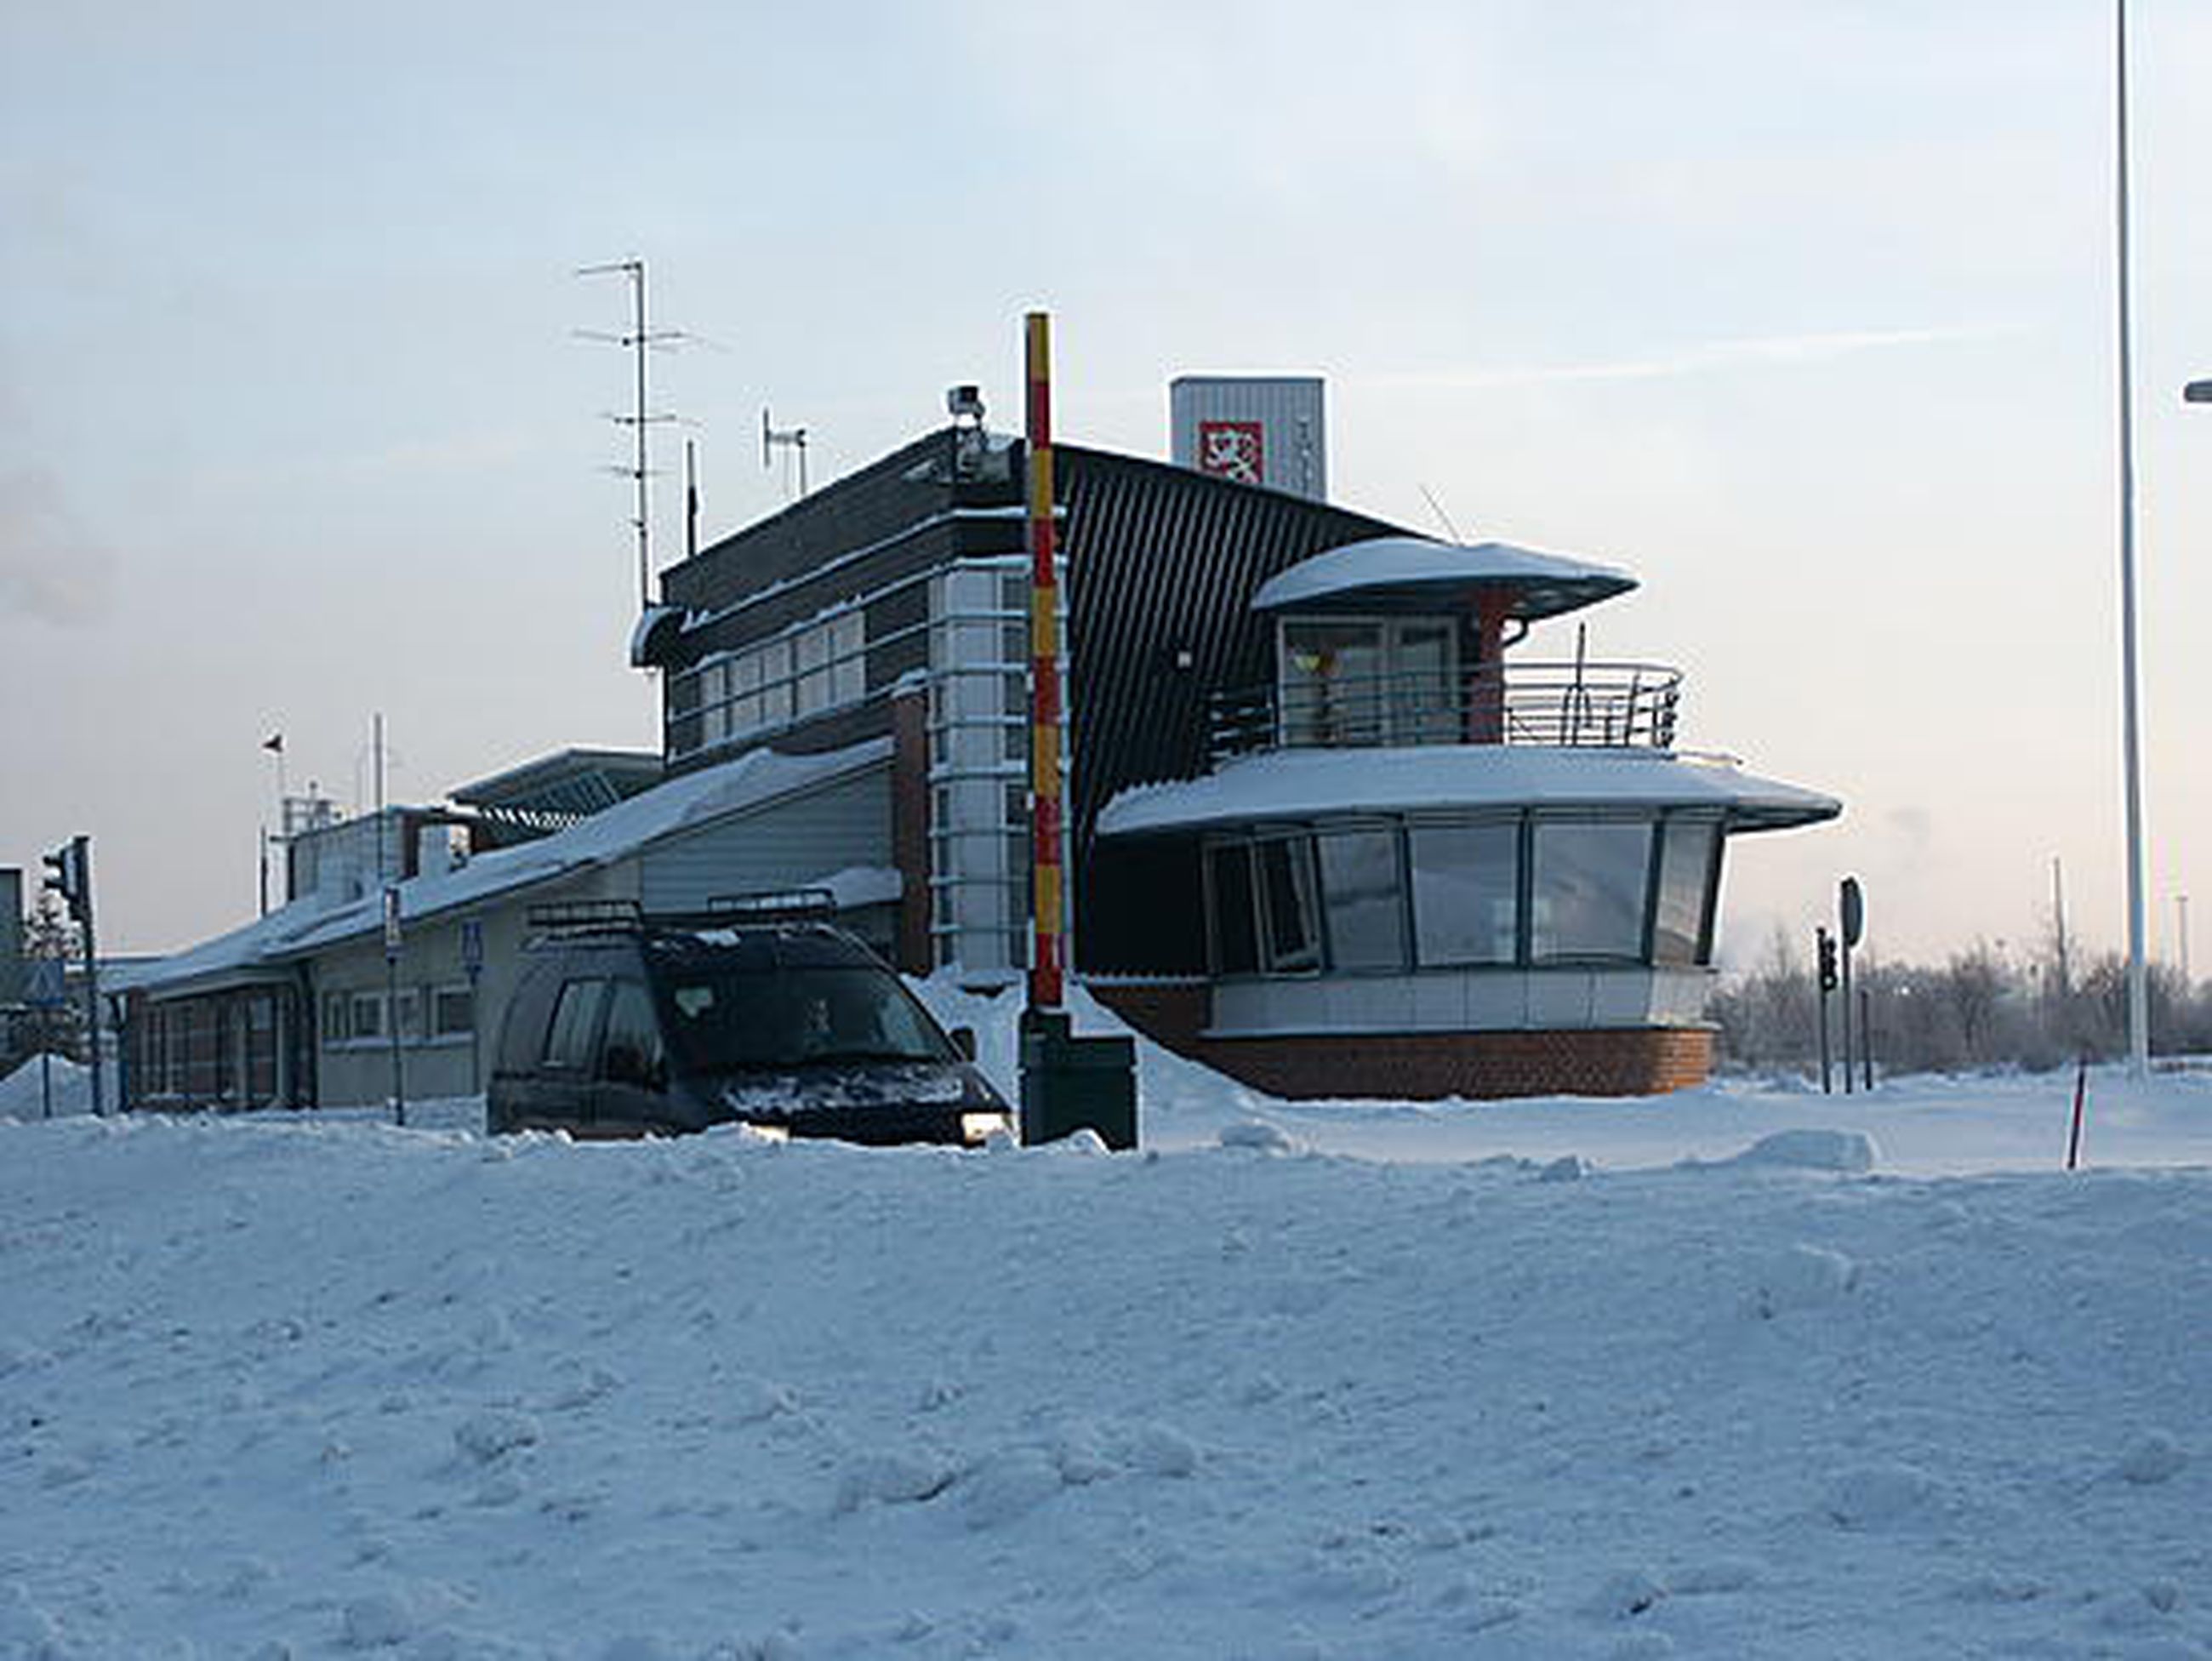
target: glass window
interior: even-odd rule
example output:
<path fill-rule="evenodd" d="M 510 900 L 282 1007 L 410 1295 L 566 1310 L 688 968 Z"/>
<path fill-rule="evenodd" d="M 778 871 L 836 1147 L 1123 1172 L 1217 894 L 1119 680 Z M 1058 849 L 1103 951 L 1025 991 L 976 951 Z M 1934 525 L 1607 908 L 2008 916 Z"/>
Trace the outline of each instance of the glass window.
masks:
<path fill-rule="evenodd" d="M 1519 897 L 1519 826 L 1510 821 L 1464 825 L 1413 825 L 1407 831 L 1418 964 L 1425 966 L 1472 964 L 1509 964 L 1516 960 Z"/>
<path fill-rule="evenodd" d="M 724 741 L 731 733 L 730 709 L 726 702 L 728 665 L 718 661 L 707 666 L 701 671 L 699 696 L 702 715 L 702 745 L 712 745 Z"/>
<path fill-rule="evenodd" d="M 830 634 L 826 625 L 806 628 L 795 639 L 796 688 L 794 709 L 802 717 L 827 708 L 831 701 L 831 676 L 829 670 Z"/>
<path fill-rule="evenodd" d="M 1711 909 L 1711 889 L 1719 828 L 1714 821 L 1679 818 L 1667 819 L 1663 829 L 1653 943 L 1654 961 L 1661 964 L 1682 965 L 1706 962 L 1710 956 L 1707 922 Z"/>
<path fill-rule="evenodd" d="M 1382 624 L 1375 621 L 1286 620 L 1283 625 L 1281 663 L 1283 742 L 1289 745 L 1339 745 L 1375 743 L 1382 738 Z"/>
<path fill-rule="evenodd" d="M 762 726 L 774 727 L 792 720 L 792 648 L 789 640 L 779 640 L 757 648 L 755 654 L 760 668 L 759 721 Z"/>
<path fill-rule="evenodd" d="M 1262 940 L 1266 969 L 1277 972 L 1316 969 L 1320 963 L 1312 843 L 1308 837 L 1275 839 L 1259 844 L 1257 853 L 1263 922 Z"/>
<path fill-rule="evenodd" d="M 763 660 L 757 652 L 747 652 L 733 659 L 728 666 L 728 687 L 731 698 L 728 731 L 732 736 L 741 736 L 757 729 L 762 724 L 762 703 L 759 691 L 763 675 Z"/>
<path fill-rule="evenodd" d="M 1396 835 L 1385 830 L 1328 835 L 1317 843 L 1322 892 L 1328 923 L 1330 966 L 1338 970 L 1400 970 L 1405 966 L 1403 915 Z"/>
<path fill-rule="evenodd" d="M 1451 743 L 1457 736 L 1454 691 L 1454 635 L 1450 624 L 1422 621 L 1398 625 L 1394 634 L 1389 708 L 1391 741 L 1399 744 Z"/>
<path fill-rule="evenodd" d="M 356 1039 L 377 1037 L 384 1033 L 384 1001 L 381 993 L 355 993 L 350 996 L 349 1013 L 349 1037 Z"/>
<path fill-rule="evenodd" d="M 350 1037 L 349 996 L 344 993 L 332 992 L 325 995 L 323 1001 L 323 1040 L 327 1044 L 342 1043 Z"/>
<path fill-rule="evenodd" d="M 665 1087 L 665 1069 L 660 1031 L 649 995 L 641 982 L 624 981 L 613 983 L 600 1048 L 599 1078 L 653 1090 Z"/>
<path fill-rule="evenodd" d="M 1537 961 L 1595 958 L 1640 960 L 1652 827 L 1649 823 L 1538 822 L 1534 828 L 1531 955 Z"/>
<path fill-rule="evenodd" d="M 397 995 L 395 1024 L 397 1031 L 401 1037 L 410 1040 L 418 1039 L 421 1036 L 420 999 L 416 990 L 411 988 L 399 991 Z"/>
<path fill-rule="evenodd" d="M 949 1046 L 895 976 L 879 968 L 826 967 L 786 968 L 774 972 L 740 970 L 690 973 L 667 987 L 672 1043 L 694 1070 L 713 1074 L 753 1068 L 783 1069 L 814 1064 L 882 1061 L 942 1062 L 952 1056 Z"/>
<path fill-rule="evenodd" d="M 469 1034 L 474 1028 L 473 990 L 466 986 L 439 988 L 434 994 L 433 1027 L 434 1035 L 442 1037 Z"/>
<path fill-rule="evenodd" d="M 860 701 L 866 697 L 866 681 L 865 616 L 858 610 L 836 618 L 832 624 L 832 701 L 840 704 Z"/>
<path fill-rule="evenodd" d="M 543 1059 L 547 1066 L 582 1069 L 591 1059 L 591 1048 L 606 983 L 597 979 L 572 981 L 562 985 L 548 1032 Z"/>
<path fill-rule="evenodd" d="M 1244 843 L 1214 846 L 1208 854 L 1215 972 L 1224 975 L 1256 974 L 1259 965 L 1251 867 L 1251 849 Z"/>

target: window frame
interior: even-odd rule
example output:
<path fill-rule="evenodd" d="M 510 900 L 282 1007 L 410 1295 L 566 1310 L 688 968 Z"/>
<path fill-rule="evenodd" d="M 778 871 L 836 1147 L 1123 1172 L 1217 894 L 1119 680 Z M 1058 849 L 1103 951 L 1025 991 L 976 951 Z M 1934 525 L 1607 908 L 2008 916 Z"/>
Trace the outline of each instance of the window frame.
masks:
<path fill-rule="evenodd" d="M 1528 814 L 1524 836 L 1523 886 L 1526 909 L 1523 925 L 1524 961 L 1531 969 L 1618 966 L 1651 967 L 1650 944 L 1656 851 L 1661 816 L 1655 812 L 1612 814 L 1540 810 Z M 1638 865 L 1640 873 L 1632 947 L 1626 952 L 1602 949 L 1539 949 L 1537 901 L 1541 898 L 1540 862 L 1546 830 L 1617 829 L 1641 831 L 1644 839 Z M 1558 925 L 1546 925 L 1556 934 Z"/>
<path fill-rule="evenodd" d="M 1276 620 L 1274 644 L 1277 740 L 1286 745 L 1325 747 L 1391 747 L 1449 741 L 1460 719 L 1458 691 L 1465 670 L 1462 622 L 1449 613 L 1386 614 L 1315 611 L 1281 614 Z M 1292 679 L 1291 635 L 1305 626 L 1373 630 L 1377 668 L 1367 711 L 1335 718 L 1338 725 L 1367 723 L 1373 731 L 1353 741 L 1333 736 L 1293 738 L 1292 700 L 1316 682 Z M 1413 672 L 1404 666 L 1406 636 L 1416 630 L 1437 632 L 1445 645 L 1440 682 L 1445 696 L 1441 713 L 1446 737 L 1437 737 L 1438 710 L 1413 709 L 1402 681 Z M 1310 733 L 1322 725 L 1316 712 L 1307 711 L 1297 730 Z"/>
<path fill-rule="evenodd" d="M 1410 963 L 1413 972 L 1516 969 L 1529 967 L 1529 815 L 1522 811 L 1509 814 L 1426 815 L 1406 818 L 1401 826 L 1405 839 L 1407 896 L 1410 916 Z M 1416 832 L 1480 831 L 1504 831 L 1511 849 L 1510 891 L 1511 916 L 1509 945 L 1504 956 L 1428 958 L 1422 952 L 1421 922 L 1424 914 L 1416 889 L 1418 866 L 1412 846 Z"/>

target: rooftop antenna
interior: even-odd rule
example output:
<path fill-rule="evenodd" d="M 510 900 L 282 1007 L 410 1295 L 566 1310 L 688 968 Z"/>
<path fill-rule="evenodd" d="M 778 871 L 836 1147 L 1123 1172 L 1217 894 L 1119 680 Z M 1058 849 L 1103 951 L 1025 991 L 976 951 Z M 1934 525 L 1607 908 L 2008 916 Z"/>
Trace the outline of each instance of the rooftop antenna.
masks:
<path fill-rule="evenodd" d="M 687 561 L 696 557 L 700 499 L 697 484 L 696 444 L 688 439 L 685 444 L 685 503 L 686 522 L 685 557 Z"/>
<path fill-rule="evenodd" d="M 1430 508 L 1443 526 L 1454 542 L 1464 542 L 1463 538 L 1437 497 L 1425 484 L 1417 484 L 1417 487 Z"/>
<path fill-rule="evenodd" d="M 795 452 L 797 459 L 798 494 L 802 498 L 808 493 L 807 466 L 807 429 L 803 426 L 778 429 L 772 425 L 769 410 L 764 405 L 762 420 L 762 453 L 764 471 L 773 466 L 773 452 L 779 447 Z M 787 466 L 787 490 L 789 484 L 789 470 Z"/>
<path fill-rule="evenodd" d="M 634 526 L 636 534 L 641 611 L 651 605 L 650 520 L 648 508 L 648 425 L 675 420 L 672 415 L 648 411 L 647 356 L 651 349 L 692 338 L 680 330 L 649 330 L 647 320 L 646 268 L 642 259 L 632 259 L 577 268 L 576 276 L 622 274 L 629 278 L 632 291 L 632 326 L 624 332 L 575 330 L 577 337 L 618 345 L 632 351 L 635 363 L 635 400 L 630 414 L 611 413 L 606 418 L 633 429 L 635 441 L 634 464 L 612 470 L 634 479 L 635 493 Z"/>

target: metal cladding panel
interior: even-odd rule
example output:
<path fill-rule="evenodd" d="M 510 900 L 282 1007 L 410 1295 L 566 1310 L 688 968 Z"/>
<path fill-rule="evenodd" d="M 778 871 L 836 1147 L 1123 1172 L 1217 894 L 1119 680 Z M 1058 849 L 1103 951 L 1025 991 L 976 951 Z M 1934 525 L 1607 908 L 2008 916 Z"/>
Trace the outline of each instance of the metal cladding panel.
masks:
<path fill-rule="evenodd" d="M 640 897 L 648 911 L 702 909 L 717 897 L 805 886 L 852 867 L 892 867 L 890 770 L 878 767 L 653 845 L 640 855 Z"/>
<path fill-rule="evenodd" d="M 1176 378 L 1170 385 L 1171 454 L 1177 465 L 1238 483 L 1261 484 L 1318 501 L 1327 499 L 1324 383 L 1312 377 L 1186 377 Z"/>
<path fill-rule="evenodd" d="M 1018 472 L 955 476 L 955 435 L 948 428 L 924 436 L 871 465 L 812 493 L 773 517 L 717 542 L 661 575 L 665 600 L 706 619 L 683 630 L 663 660 L 663 727 L 672 774 L 710 764 L 715 754 L 696 750 L 700 724 L 690 703 L 696 684 L 683 672 L 712 654 L 733 650 L 849 602 L 939 568 L 966 553 L 1019 552 L 1022 542 Z M 917 586 L 867 605 L 867 686 L 872 696 L 927 662 L 927 641 L 918 633 L 890 637 L 926 620 L 927 597 Z M 804 736 L 776 740 L 779 749 L 822 747 Z M 879 711 L 865 724 L 869 733 L 888 731 L 888 716 Z M 844 742 L 848 726 L 831 726 L 822 743 Z"/>
<path fill-rule="evenodd" d="M 1133 784 L 1200 776 L 1207 766 L 1209 692 L 1268 681 L 1273 673 L 1272 619 L 1250 611 L 1250 597 L 1267 577 L 1327 548 L 1376 535 L 1404 533 L 1399 526 L 1275 491 L 1249 489 L 1155 462 L 1062 445 L 1057 447 L 1068 576 L 1071 859 L 1078 880 L 1077 962 L 1088 971 L 1202 970 L 1203 938 L 1194 841 L 1145 854 L 1096 841 L 1096 818 L 1112 795 Z"/>
<path fill-rule="evenodd" d="M 816 490 L 771 517 L 712 544 L 659 575 L 666 603 L 698 611 L 714 611 L 772 587 L 808 578 L 830 563 L 858 549 L 872 546 L 951 507 L 954 491 L 949 482 L 951 438 L 948 430 L 926 435 L 866 468 Z"/>

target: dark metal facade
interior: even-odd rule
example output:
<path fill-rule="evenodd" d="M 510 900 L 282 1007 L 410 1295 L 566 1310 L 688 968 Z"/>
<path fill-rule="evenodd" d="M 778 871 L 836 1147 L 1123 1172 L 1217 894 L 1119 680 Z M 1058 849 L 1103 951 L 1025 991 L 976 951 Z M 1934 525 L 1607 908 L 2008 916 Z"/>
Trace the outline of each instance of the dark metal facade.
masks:
<path fill-rule="evenodd" d="M 1076 878 L 1077 963 L 1089 972 L 1202 972 L 1206 960 L 1197 843 L 1151 839 L 1100 844 L 1094 831 L 1098 813 L 1116 793 L 1136 784 L 1199 776 L 1208 770 L 1209 696 L 1218 689 L 1267 682 L 1274 676 L 1273 619 L 1250 610 L 1250 597 L 1267 577 L 1328 548 L 1371 537 L 1410 534 L 1403 527 L 1281 492 L 1221 480 L 1162 463 L 1064 445 L 1058 449 L 1069 590 L 1072 866 Z"/>
<path fill-rule="evenodd" d="M 960 467 L 951 429 L 924 437 L 662 573 L 663 599 L 696 616 L 655 666 L 678 672 L 711 654 L 759 641 L 833 606 L 942 568 L 963 555 L 1020 552 L 1022 528 L 1018 517 L 975 516 L 960 510 L 1018 509 L 1021 500 L 1017 454 L 980 475 Z M 889 594 L 866 608 L 867 703 L 776 735 L 776 748 L 800 751 L 829 749 L 890 732 L 888 702 L 872 696 L 927 662 L 927 594 L 918 581 Z M 726 758 L 727 752 L 692 751 L 697 715 L 689 705 L 690 689 L 672 672 L 665 683 L 664 727 L 672 775 Z"/>
<path fill-rule="evenodd" d="M 1210 693 L 1273 678 L 1273 620 L 1250 611 L 1250 597 L 1267 577 L 1329 547 L 1370 537 L 1409 534 L 1403 527 L 1285 493 L 1225 481 L 1155 461 L 1064 444 L 1054 447 L 1068 605 L 1070 836 L 1078 967 L 1093 972 L 1201 972 L 1206 959 L 1197 845 L 1145 839 L 1134 846 L 1097 843 L 1097 815 L 1116 792 L 1138 783 L 1198 776 L 1207 769 Z M 1023 537 L 1022 502 L 1021 447 L 998 452 L 981 471 L 960 466 L 953 429 L 929 435 L 664 573 L 664 599 L 696 614 L 659 666 L 679 672 L 713 653 L 737 648 L 847 601 L 975 555 L 1020 555 Z M 890 731 L 890 699 L 872 696 L 927 662 L 925 593 L 916 582 L 867 608 L 867 702 L 775 736 L 779 749 L 819 749 Z M 684 756 L 696 718 L 677 674 L 670 674 L 665 713 L 672 773 L 720 757 Z"/>

